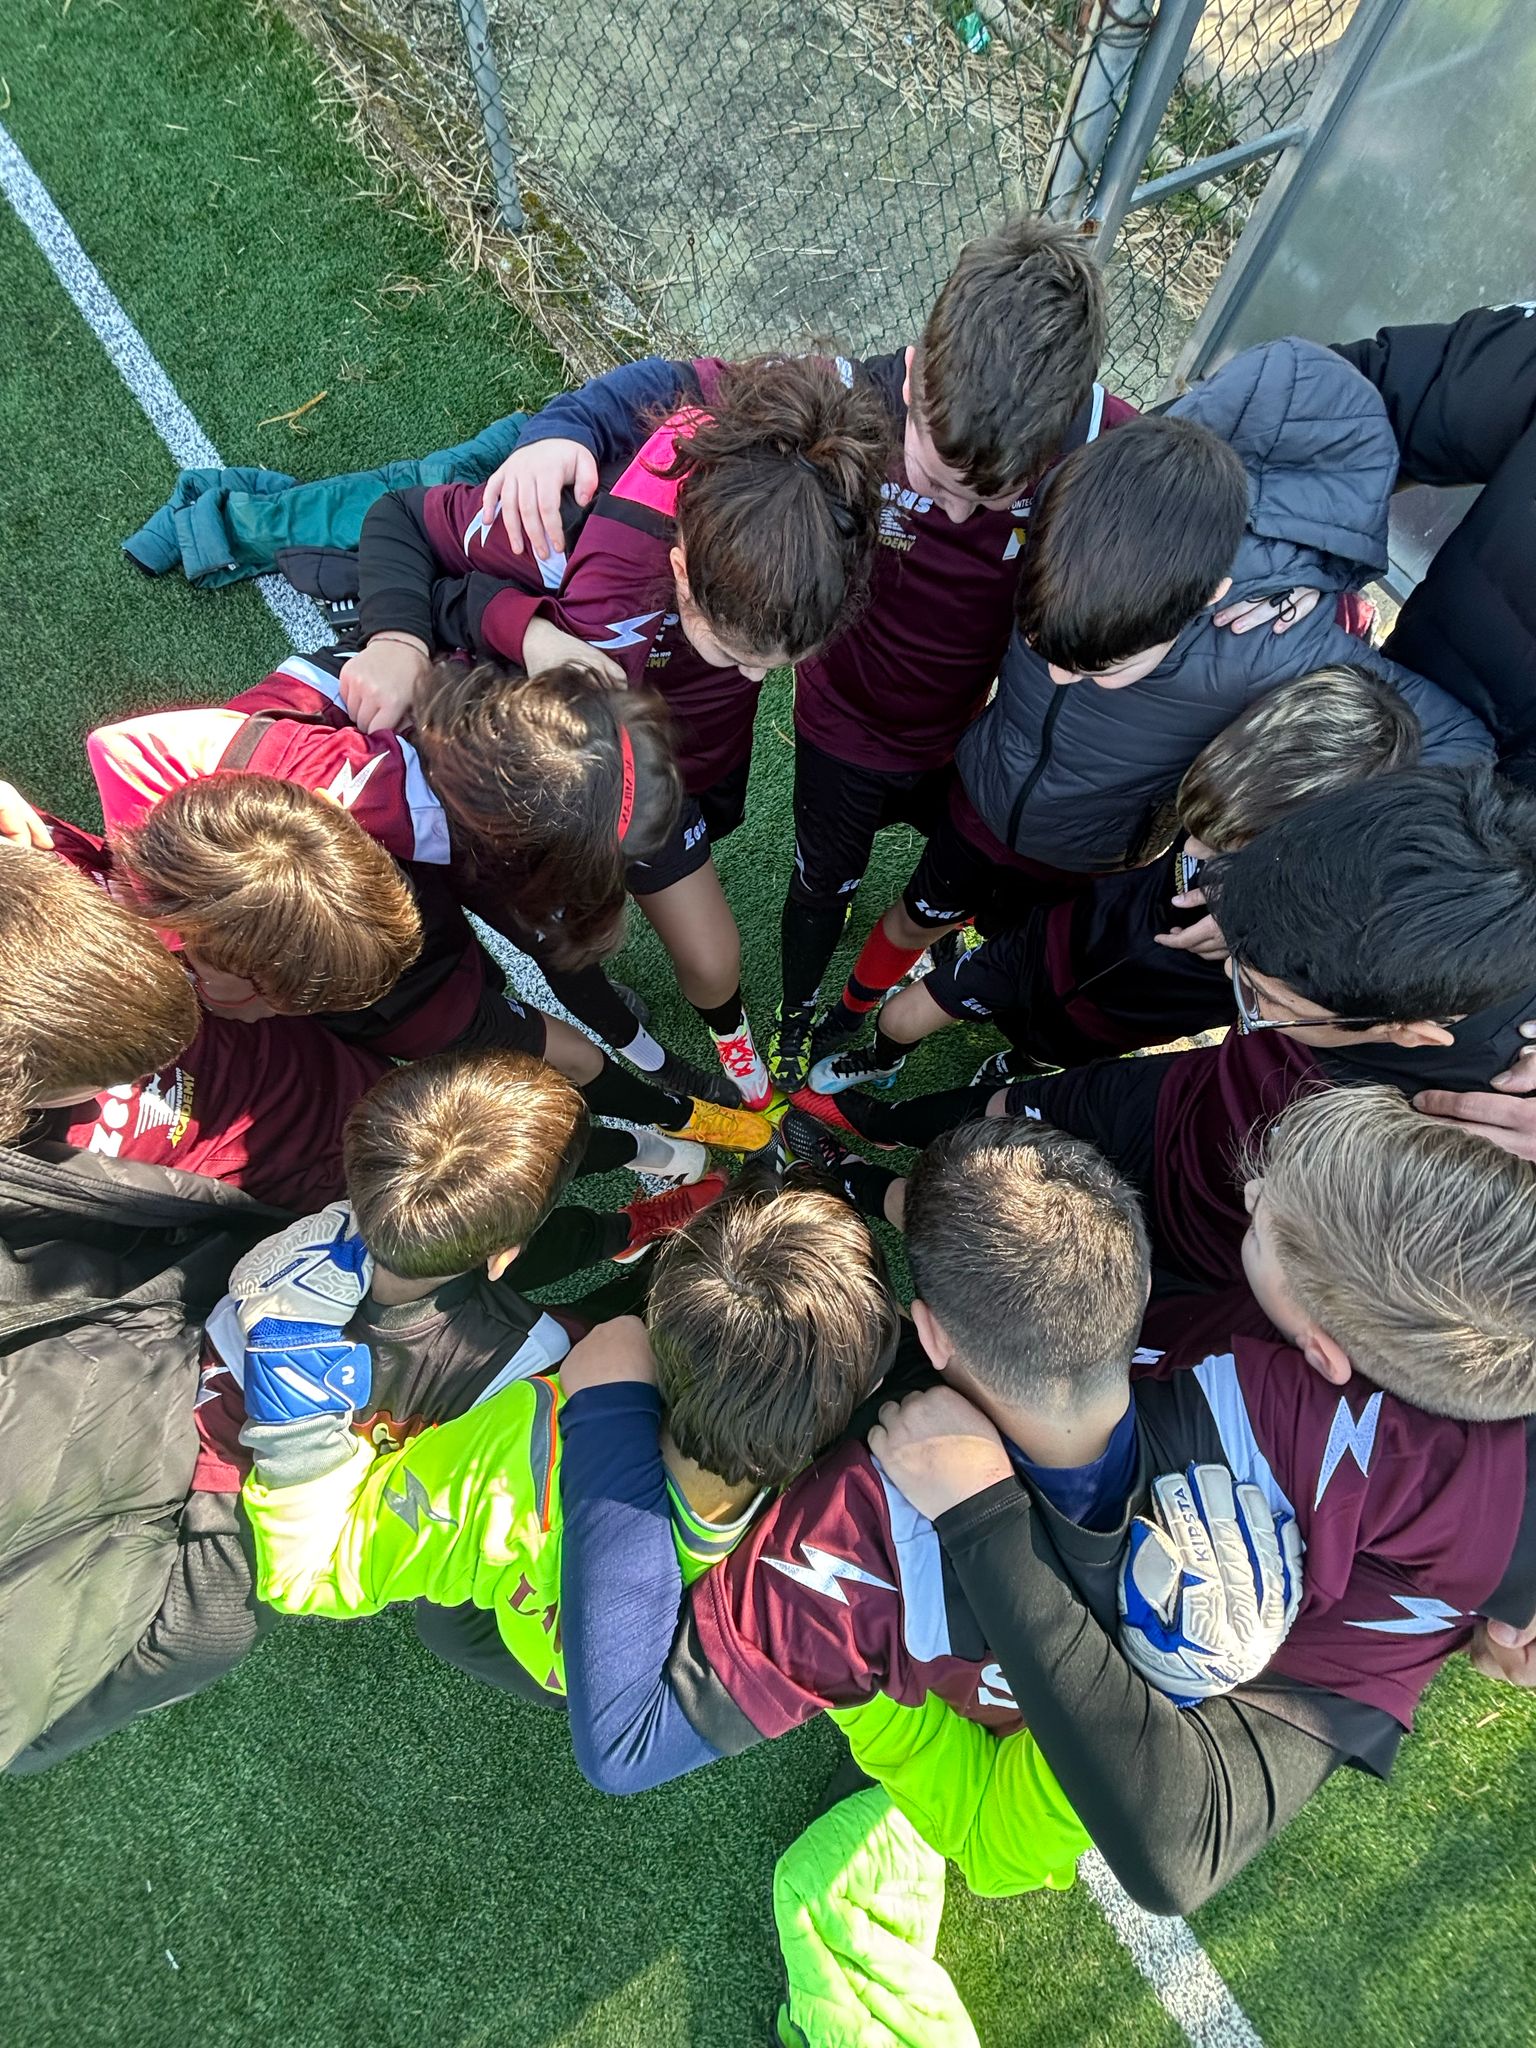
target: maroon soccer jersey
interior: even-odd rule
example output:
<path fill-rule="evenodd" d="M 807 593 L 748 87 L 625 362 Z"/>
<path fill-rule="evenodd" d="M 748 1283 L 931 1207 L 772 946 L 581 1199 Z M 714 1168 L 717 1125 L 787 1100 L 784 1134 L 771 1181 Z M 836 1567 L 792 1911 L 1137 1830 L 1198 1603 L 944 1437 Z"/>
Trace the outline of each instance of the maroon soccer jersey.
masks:
<path fill-rule="evenodd" d="M 479 572 L 507 581 L 481 612 L 481 636 L 506 659 L 521 663 L 524 636 L 531 619 L 540 615 L 618 661 L 631 684 L 652 686 L 665 698 L 675 724 L 684 787 L 695 796 L 711 788 L 749 757 L 760 686 L 737 669 L 707 663 L 684 635 L 676 610 L 670 551 L 677 539 L 675 513 L 679 482 L 657 474 L 669 465 L 691 415 L 676 413 L 647 440 L 620 476 L 598 496 L 569 558 L 558 590 L 540 587 L 537 564 L 528 554 L 514 555 L 499 519 L 487 527 L 480 514 L 481 489 L 473 485 L 443 485 L 426 491 L 422 514 L 439 564 L 450 576 Z"/>
<path fill-rule="evenodd" d="M 87 737 L 87 750 L 108 830 L 137 823 L 169 791 L 201 775 L 234 770 L 268 775 L 316 790 L 347 810 L 398 860 L 445 866 L 451 858 L 448 823 L 441 802 L 429 786 L 417 750 L 408 739 L 393 733 L 362 734 L 341 705 L 338 676 L 320 663 L 295 655 L 224 709 L 169 710 L 99 728 Z"/>
<path fill-rule="evenodd" d="M 1533 1422 L 1461 1423 L 1415 1409 L 1357 1376 L 1341 1387 L 1324 1380 L 1296 1350 L 1258 1338 L 1236 1337 L 1185 1372 L 1177 1355 L 1143 1353 L 1134 1395 L 1149 1473 L 1179 1469 L 1190 1460 L 1213 1456 L 1263 1491 L 1273 1510 L 1294 1513 L 1305 1542 L 1303 1605 L 1290 1634 L 1264 1675 L 1267 1688 L 1279 1681 L 1333 1693 L 1381 1710 L 1407 1728 L 1426 1684 L 1449 1655 L 1466 1647 L 1479 1615 L 1497 1606 L 1508 1574 L 1528 1575 L 1535 1532 L 1526 1523 Z"/>
<path fill-rule="evenodd" d="M 386 1069 L 388 1063 L 341 1041 L 312 1019 L 274 1018 L 246 1024 L 209 1014 L 180 1060 L 145 1080 L 108 1089 L 92 1101 L 53 1113 L 48 1134 L 78 1149 L 175 1168 L 228 1182 L 261 1201 L 302 1212 L 322 1206 L 343 1191 L 342 1132 L 351 1106 Z"/>
<path fill-rule="evenodd" d="M 943 765 L 986 700 L 1011 632 L 1020 563 L 1034 487 L 1004 511 L 979 510 L 955 523 L 930 498 L 911 488 L 899 452 L 883 490 L 881 527 L 868 600 L 856 621 L 820 654 L 797 665 L 795 708 L 797 729 L 825 754 L 865 768 L 909 772 Z M 1097 386 L 1063 441 L 1062 454 L 1136 415 L 1135 409 Z M 903 351 L 858 366 L 880 387 L 900 436 L 905 426 Z"/>
<path fill-rule="evenodd" d="M 1043 1504 L 1041 1510 L 1066 1566 L 1091 1606 L 1113 1622 L 1114 1587 L 1130 1512 L 1142 1505 L 1153 1476 L 1216 1460 L 1295 1515 L 1306 1543 L 1304 1606 L 1280 1655 L 1250 1692 L 1255 1703 L 1377 1770 L 1387 1770 L 1422 1689 L 1447 1656 L 1464 1647 L 1481 1611 L 1511 1617 L 1536 1606 L 1536 1513 L 1530 1505 L 1532 1424 L 1455 1424 L 1410 1408 L 1357 1378 L 1335 1388 L 1271 1335 L 1228 1337 L 1209 1352 L 1193 1330 L 1187 1350 L 1139 1353 L 1133 1386 L 1138 1438 L 1137 1485 L 1118 1528 L 1101 1533 L 1079 1529 Z M 854 1704 L 879 1691 L 906 1703 L 936 1692 L 967 1717 L 1005 1732 L 1020 1723 L 1011 1690 L 956 1581 L 934 1529 L 889 1483 L 865 1446 L 849 1442 L 819 1461 L 768 1510 L 729 1558 L 692 1588 L 668 1672 L 697 1730 L 722 1751 L 781 1734 L 826 1707 Z M 1268 1330 L 1251 1297 L 1225 1303 L 1240 1328 Z"/>

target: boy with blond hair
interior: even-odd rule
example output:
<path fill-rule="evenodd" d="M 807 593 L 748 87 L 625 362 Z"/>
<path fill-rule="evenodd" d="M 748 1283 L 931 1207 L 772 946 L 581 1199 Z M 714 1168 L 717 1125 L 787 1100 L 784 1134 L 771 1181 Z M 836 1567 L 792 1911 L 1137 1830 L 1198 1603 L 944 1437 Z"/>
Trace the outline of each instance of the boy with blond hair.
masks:
<path fill-rule="evenodd" d="M 279 1610 L 349 1618 L 409 1598 L 456 1610 L 465 1630 L 465 1663 L 510 1688 L 558 1705 L 566 1690 L 559 1622 L 563 1397 L 555 1372 L 565 1347 L 540 1352 L 536 1331 L 487 1375 L 469 1415 L 383 1451 L 354 1427 L 370 1398 L 381 1312 L 433 1301 L 459 1328 L 473 1309 L 470 1349 L 484 1351 L 487 1318 L 508 1314 L 498 1281 L 551 1195 L 526 1203 L 527 1169 L 443 1095 L 449 1076 L 391 1075 L 355 1113 L 348 1134 L 349 1202 L 270 1242 L 237 1268 L 232 1290 L 244 1342 L 245 1443 L 255 1460 L 244 1494 L 256 1538 L 259 1595 Z M 631 1401 L 639 1426 L 665 1430 L 666 1474 L 658 1495 L 674 1566 L 691 1581 L 735 1546 L 770 1491 L 780 1489 L 839 1431 L 883 1372 L 896 1342 L 896 1312 L 868 1231 L 837 1197 L 815 1188 L 744 1186 L 697 1217 L 659 1256 L 647 1311 L 659 1381 Z M 543 1105 L 528 1155 L 555 1181 L 566 1171 L 580 1099 L 545 1068 L 514 1077 L 507 1096 Z"/>

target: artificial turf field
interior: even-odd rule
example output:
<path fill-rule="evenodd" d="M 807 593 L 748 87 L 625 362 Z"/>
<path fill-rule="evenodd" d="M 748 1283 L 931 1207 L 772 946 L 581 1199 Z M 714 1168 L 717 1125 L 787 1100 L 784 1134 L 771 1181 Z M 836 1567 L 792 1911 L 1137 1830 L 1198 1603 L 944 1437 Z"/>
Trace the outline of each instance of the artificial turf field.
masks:
<path fill-rule="evenodd" d="M 172 2048 L 265 2041 L 294 2047 L 749 2048 L 766 2040 L 777 1984 L 768 1890 L 773 1860 L 813 1812 L 839 1742 L 823 1727 L 631 1802 L 605 1801 L 579 1779 L 559 1719 L 507 1700 L 432 1662 L 398 1617 L 349 1626 L 286 1623 L 225 1683 L 37 1781 L 0 1783 L 0 2041 L 16 2048 Z M 559 387 L 561 367 L 493 292 L 448 270 L 441 239 L 403 203 L 368 196 L 374 180 L 315 99 L 304 49 L 236 0 L 6 0 L 0 16 L 0 116 L 224 458 L 318 476 L 447 444 Z M 1460 1661 L 1436 1684 L 1389 1789 L 1347 1774 L 1192 1926 L 1268 2048 L 1528 2043 L 1536 2034 L 1536 1700 L 1478 1681 Z M 230 695 L 285 651 L 278 625 L 249 587 L 208 596 L 138 578 L 116 545 L 170 489 L 171 460 L 23 229 L 0 205 L 0 591 L 5 633 L 0 772 L 47 806 L 92 819 L 80 737 L 102 714 Z M 972 1901 L 954 1880 L 941 1948 L 987 2046 L 1176 2043 L 1181 2037 L 1084 1889 L 1001 1905 Z M 788 859 L 789 705 L 784 687 L 765 693 L 748 824 L 721 852 L 746 943 L 748 997 L 760 1018 L 773 1003 L 778 900 Z M 681 1042 L 703 1052 L 646 943 L 621 963 Z M 860 902 L 862 932 L 910 866 L 910 843 L 893 834 Z M 964 1076 L 984 1038 L 914 1060 L 915 1087 Z M 328 390 L 300 434 L 259 423 Z"/>

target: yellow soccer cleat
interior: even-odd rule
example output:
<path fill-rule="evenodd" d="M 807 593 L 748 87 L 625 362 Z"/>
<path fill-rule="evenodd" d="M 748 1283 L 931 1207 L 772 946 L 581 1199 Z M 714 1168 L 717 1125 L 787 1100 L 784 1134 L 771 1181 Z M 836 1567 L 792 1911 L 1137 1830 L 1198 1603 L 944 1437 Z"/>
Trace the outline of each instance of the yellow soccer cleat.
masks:
<path fill-rule="evenodd" d="M 732 1109 L 711 1102 L 695 1099 L 692 1104 L 692 1113 L 686 1123 L 667 1134 L 723 1150 L 753 1154 L 773 1143 L 774 1133 L 772 1125 L 764 1114 L 744 1109 Z"/>

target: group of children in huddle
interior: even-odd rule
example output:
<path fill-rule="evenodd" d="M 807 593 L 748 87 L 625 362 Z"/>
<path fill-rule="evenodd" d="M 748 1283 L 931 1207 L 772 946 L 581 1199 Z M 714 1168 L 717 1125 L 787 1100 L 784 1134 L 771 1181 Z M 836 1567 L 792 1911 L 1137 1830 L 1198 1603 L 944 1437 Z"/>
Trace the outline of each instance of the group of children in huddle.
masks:
<path fill-rule="evenodd" d="M 1391 351 L 1283 340 L 1249 350 L 1149 417 L 1102 389 L 1103 289 L 1083 241 L 1028 217 L 967 245 L 914 347 L 860 363 L 829 355 L 632 364 L 550 403 L 491 481 L 382 496 L 362 526 L 355 647 L 290 660 L 227 706 L 137 714 L 89 735 L 101 836 L 0 795 L 0 1132 L 22 1181 L 0 1181 L 0 1223 L 104 1175 L 143 1239 L 219 1185 L 217 1285 L 198 1326 L 183 1489 L 158 1591 L 96 1641 L 75 1609 L 0 1744 L 11 1770 L 39 1770 L 237 1663 L 270 1611 L 350 1618 L 409 1600 L 429 1648 L 508 1693 L 567 1711 L 580 1769 L 614 1793 L 654 1786 L 831 1712 L 859 1769 L 776 1872 L 785 2044 L 960 2044 L 976 2037 L 934 1954 L 946 1858 L 990 1894 L 1065 1883 L 1090 1842 L 1144 1905 L 1183 1912 L 1227 1882 L 1343 1764 L 1385 1775 L 1429 1677 L 1491 1623 L 1513 1642 L 1536 1612 L 1536 1165 L 1420 1102 L 1513 1073 L 1536 1005 L 1536 799 L 1495 772 L 1487 709 L 1372 647 L 1362 585 L 1385 567 L 1388 504 L 1443 393 L 1404 406 L 1367 373 Z M 737 929 L 713 852 L 744 819 L 760 686 L 795 665 L 794 839 L 773 1021 L 748 1018 Z M 654 1036 L 643 1001 L 608 976 L 632 896 L 662 941 L 715 1060 Z M 880 829 L 904 821 L 926 836 L 911 883 L 871 926 L 840 993 L 823 990 Z M 974 1020 L 1005 1039 L 967 1088 L 921 1091 L 925 1039 Z M 1517 307 L 1437 329 L 1442 363 L 1536 353 Z M 512 996 L 471 915 L 537 963 L 563 1016 Z M 570 1182 L 623 1167 L 668 1185 L 610 1213 L 565 1202 Z M 10 1625 L 58 1595 L 12 1539 Z M 605 1261 L 612 1279 L 555 1308 L 530 1302 Z M 901 1231 L 913 1292 L 900 1299 L 875 1225 Z"/>

